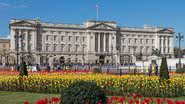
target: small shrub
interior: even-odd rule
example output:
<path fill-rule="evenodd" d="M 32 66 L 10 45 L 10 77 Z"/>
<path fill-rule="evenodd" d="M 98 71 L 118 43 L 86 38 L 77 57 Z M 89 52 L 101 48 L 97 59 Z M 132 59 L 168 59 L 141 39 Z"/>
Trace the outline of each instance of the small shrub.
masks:
<path fill-rule="evenodd" d="M 20 74 L 18 75 L 23 76 L 28 76 L 28 74 L 26 62 L 23 62 L 20 67 Z"/>
<path fill-rule="evenodd" d="M 176 73 L 182 74 L 185 73 L 185 68 L 178 68 L 176 71 Z"/>
<path fill-rule="evenodd" d="M 95 68 L 94 70 L 93 68 L 93 73 L 102 73 L 102 70 L 99 68 Z"/>
<path fill-rule="evenodd" d="M 163 79 L 169 79 L 169 75 L 167 63 L 165 56 L 164 58 L 163 56 L 160 69 L 160 78 Z"/>
<path fill-rule="evenodd" d="M 85 103 L 92 104 L 98 104 L 96 103 L 101 102 L 101 104 L 106 104 L 107 99 L 105 95 L 105 92 L 98 86 L 97 86 L 95 82 L 94 82 L 79 81 L 74 83 L 70 85 L 69 86 L 69 87 L 63 90 L 62 93 L 61 100 L 61 104 L 87 104 Z"/>

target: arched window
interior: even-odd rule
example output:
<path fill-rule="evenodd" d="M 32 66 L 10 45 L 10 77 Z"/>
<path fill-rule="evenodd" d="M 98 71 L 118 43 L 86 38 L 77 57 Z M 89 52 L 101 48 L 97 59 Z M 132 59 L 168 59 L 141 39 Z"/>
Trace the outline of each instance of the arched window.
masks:
<path fill-rule="evenodd" d="M 73 45 L 69 44 L 68 45 L 68 52 L 72 51 L 71 50 L 71 46 Z"/>
<path fill-rule="evenodd" d="M 82 52 L 84 52 L 86 47 L 86 45 L 82 45 Z"/>
<path fill-rule="evenodd" d="M 53 51 L 56 51 L 57 47 L 57 44 L 54 44 Z"/>
<path fill-rule="evenodd" d="M 61 52 L 64 52 L 64 46 L 66 45 L 62 44 L 61 45 Z"/>
<path fill-rule="evenodd" d="M 44 50 L 49 51 L 50 45 L 51 44 L 46 44 L 46 49 Z"/>
<path fill-rule="evenodd" d="M 122 48 L 122 52 L 125 52 L 125 46 L 123 44 Z"/>
<path fill-rule="evenodd" d="M 75 46 L 75 52 L 78 52 L 78 49 L 79 45 L 77 43 Z"/>

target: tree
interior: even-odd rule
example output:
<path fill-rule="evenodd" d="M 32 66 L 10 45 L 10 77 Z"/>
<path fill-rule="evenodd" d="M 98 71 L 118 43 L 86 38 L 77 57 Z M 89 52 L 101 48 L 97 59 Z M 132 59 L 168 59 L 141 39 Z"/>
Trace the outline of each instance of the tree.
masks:
<path fill-rule="evenodd" d="M 169 79 L 169 75 L 167 63 L 166 58 L 167 57 L 163 57 L 162 60 L 160 68 L 160 78 L 163 79 Z"/>
<path fill-rule="evenodd" d="M 28 76 L 28 74 L 26 62 L 23 62 L 20 67 L 20 76 Z"/>
<path fill-rule="evenodd" d="M 174 56 L 175 58 L 179 58 L 179 53 L 180 53 L 181 57 L 180 55 L 181 59 L 182 57 L 184 53 L 185 52 L 182 53 L 183 50 L 180 49 L 176 47 L 174 49 Z"/>
<path fill-rule="evenodd" d="M 103 90 L 100 86 L 97 86 L 96 82 L 82 81 L 79 81 L 75 82 L 67 87 L 68 88 L 63 89 L 61 97 L 61 104 L 98 104 L 98 102 L 101 102 L 101 104 L 107 104 L 107 97 L 105 96 L 105 92 Z"/>
<path fill-rule="evenodd" d="M 159 57 L 160 56 L 161 56 L 160 50 L 156 49 L 152 49 L 152 55 L 155 55 Z"/>

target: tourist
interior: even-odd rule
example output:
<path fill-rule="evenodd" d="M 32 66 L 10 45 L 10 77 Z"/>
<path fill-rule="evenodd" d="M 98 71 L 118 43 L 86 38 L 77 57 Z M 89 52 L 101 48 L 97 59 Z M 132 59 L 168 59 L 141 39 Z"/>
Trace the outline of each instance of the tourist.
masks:
<path fill-rule="evenodd" d="M 156 63 L 155 70 L 155 75 L 158 76 L 158 65 Z"/>

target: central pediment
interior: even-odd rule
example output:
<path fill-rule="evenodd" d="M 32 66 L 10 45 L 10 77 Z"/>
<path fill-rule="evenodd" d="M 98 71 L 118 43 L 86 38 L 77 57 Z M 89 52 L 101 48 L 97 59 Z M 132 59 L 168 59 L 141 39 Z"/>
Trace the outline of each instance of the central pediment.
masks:
<path fill-rule="evenodd" d="M 166 33 L 173 34 L 175 32 L 173 30 L 166 28 L 158 31 L 156 32 L 160 33 Z"/>
<path fill-rule="evenodd" d="M 22 21 L 19 21 L 9 24 L 13 26 L 13 25 L 16 26 L 14 25 L 19 26 L 36 26 L 36 23 L 34 23 L 24 20 L 20 20 Z"/>
<path fill-rule="evenodd" d="M 100 24 L 96 24 L 92 26 L 87 27 L 88 29 L 95 30 L 115 30 L 116 28 L 112 26 L 108 25 L 104 23 L 98 23 Z"/>

